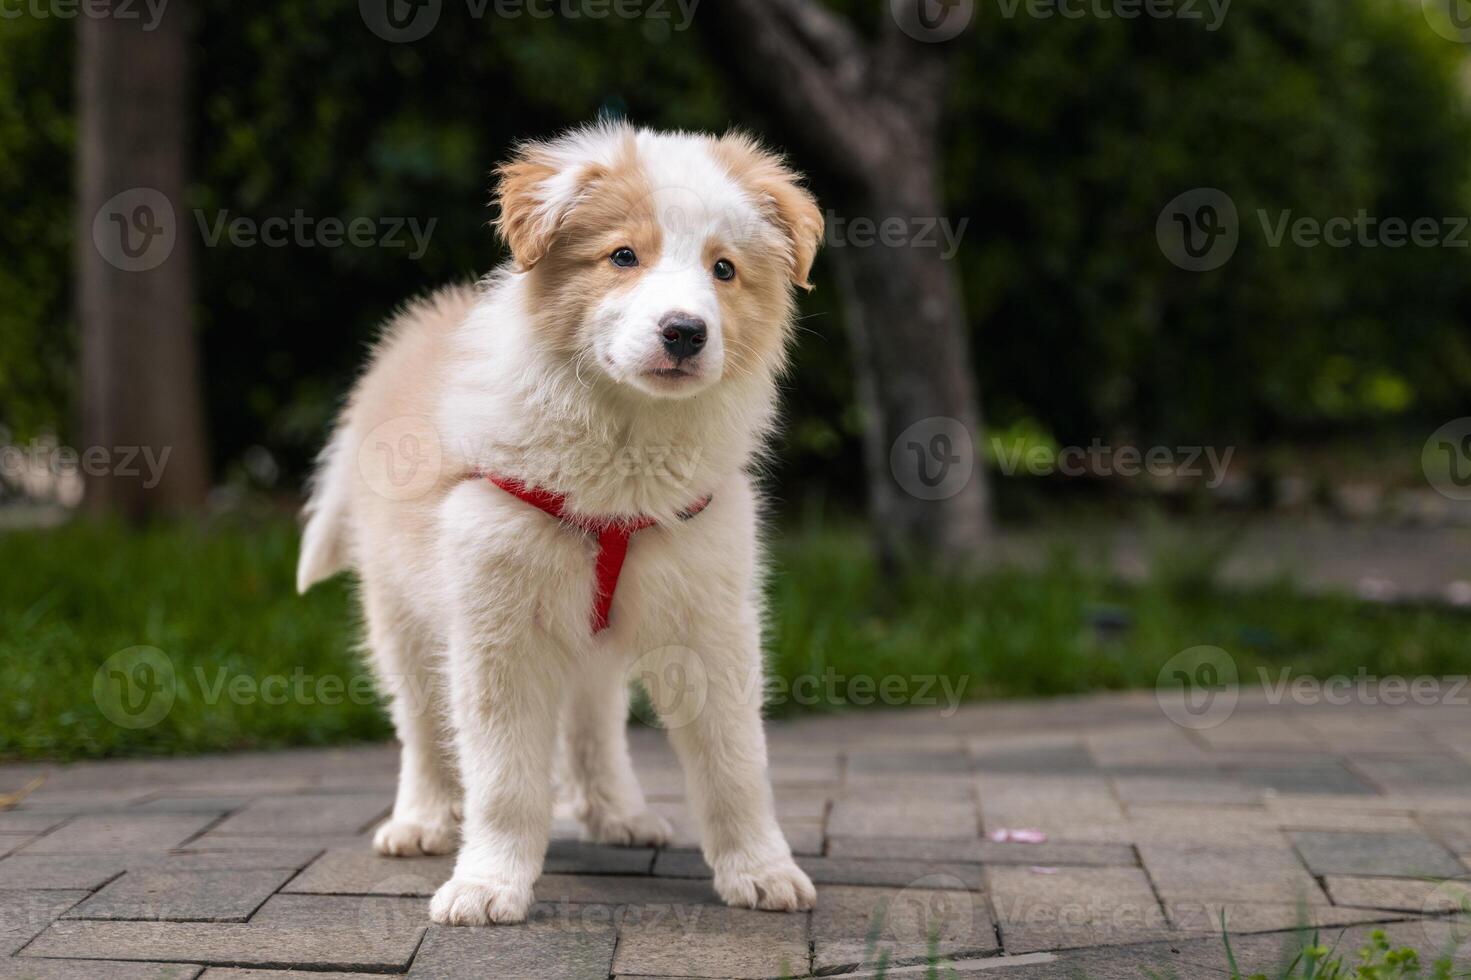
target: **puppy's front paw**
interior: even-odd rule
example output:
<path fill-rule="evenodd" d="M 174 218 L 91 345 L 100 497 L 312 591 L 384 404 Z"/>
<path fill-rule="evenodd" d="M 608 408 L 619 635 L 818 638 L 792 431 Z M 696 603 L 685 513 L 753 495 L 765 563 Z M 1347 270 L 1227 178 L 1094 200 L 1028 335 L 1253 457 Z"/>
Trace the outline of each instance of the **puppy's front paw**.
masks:
<path fill-rule="evenodd" d="M 516 888 L 504 885 L 484 884 L 461 878 L 453 878 L 439 888 L 430 903 L 430 918 L 437 924 L 466 926 L 515 923 L 524 921 L 532 901 L 531 888 Z"/>
<path fill-rule="evenodd" d="M 408 819 L 390 819 L 376 829 L 373 845 L 376 852 L 385 856 L 405 857 L 451 853 L 455 849 L 456 829 L 454 823 L 448 820 L 423 821 Z"/>
<path fill-rule="evenodd" d="M 816 899 L 816 892 L 808 876 L 789 857 L 757 868 L 739 867 L 716 868 L 714 887 L 721 899 L 731 906 L 766 910 L 793 912 L 813 909 Z"/>
<path fill-rule="evenodd" d="M 588 839 L 597 843 L 621 846 L 665 846 L 672 840 L 672 827 L 666 819 L 650 810 L 624 815 L 599 815 L 589 814 L 584 820 Z"/>

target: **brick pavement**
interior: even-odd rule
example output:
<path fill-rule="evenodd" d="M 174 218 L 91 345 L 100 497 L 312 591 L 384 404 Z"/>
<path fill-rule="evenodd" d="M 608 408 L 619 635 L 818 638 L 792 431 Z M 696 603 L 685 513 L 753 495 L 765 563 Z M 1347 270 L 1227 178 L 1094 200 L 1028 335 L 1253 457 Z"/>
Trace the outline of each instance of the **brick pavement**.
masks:
<path fill-rule="evenodd" d="M 1471 961 L 1471 924 L 1460 924 L 1471 894 L 1471 713 L 1464 707 L 1275 706 L 1248 698 L 1224 724 L 1195 730 L 1170 723 L 1149 693 L 966 707 L 948 718 L 932 710 L 882 711 L 771 724 L 770 737 L 779 816 L 820 893 L 816 911 L 796 916 L 724 908 L 715 898 L 683 805 L 678 768 L 660 732 L 634 731 L 635 758 L 654 806 L 676 822 L 675 847 L 621 849 L 577 843 L 575 825 L 559 819 L 531 921 L 521 926 L 447 930 L 428 923 L 427 898 L 451 871 L 451 858 L 385 859 L 371 853 L 370 833 L 390 808 L 396 756 L 391 745 L 185 759 L 0 766 L 0 794 L 45 773 L 44 785 L 0 818 L 0 978 L 357 978 L 369 976 L 555 978 L 874 976 L 882 959 L 891 977 L 921 976 L 933 951 L 964 978 L 1143 977 L 1149 969 L 1189 977 L 1221 974 L 1225 961 L 1218 932 L 1224 914 L 1242 964 L 1271 965 L 1294 926 L 1306 920 L 1350 947 L 1376 926 L 1430 958 L 1449 948 Z M 997 831 L 1041 830 L 1045 843 L 991 839 Z"/>

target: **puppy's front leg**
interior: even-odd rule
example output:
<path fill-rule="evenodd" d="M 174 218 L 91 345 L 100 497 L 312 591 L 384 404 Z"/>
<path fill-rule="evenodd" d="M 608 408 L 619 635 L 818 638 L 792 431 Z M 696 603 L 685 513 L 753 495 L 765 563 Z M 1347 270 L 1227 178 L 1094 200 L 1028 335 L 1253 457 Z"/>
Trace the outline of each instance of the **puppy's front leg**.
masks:
<path fill-rule="evenodd" d="M 704 650 L 671 648 L 671 657 L 698 658 L 699 663 L 667 663 L 703 685 L 704 702 L 684 705 L 695 709 L 670 711 L 669 734 L 685 772 L 690 804 L 701 828 L 703 854 L 714 871 L 714 888 L 727 905 L 783 911 L 812 909 L 816 896 L 809 877 L 796 865 L 777 821 L 767 771 L 767 754 L 761 716 L 762 686 L 758 616 L 749 606 L 728 627 L 707 629 L 698 644 Z"/>
<path fill-rule="evenodd" d="M 452 630 L 449 658 L 452 708 L 464 791 L 462 842 L 452 879 L 436 892 L 429 911 L 434 922 L 452 925 L 522 922 L 532 901 L 532 887 L 541 872 L 551 822 L 552 800 L 551 771 L 564 666 L 561 650 L 549 649 L 531 628 L 477 629 L 472 616 Z"/>

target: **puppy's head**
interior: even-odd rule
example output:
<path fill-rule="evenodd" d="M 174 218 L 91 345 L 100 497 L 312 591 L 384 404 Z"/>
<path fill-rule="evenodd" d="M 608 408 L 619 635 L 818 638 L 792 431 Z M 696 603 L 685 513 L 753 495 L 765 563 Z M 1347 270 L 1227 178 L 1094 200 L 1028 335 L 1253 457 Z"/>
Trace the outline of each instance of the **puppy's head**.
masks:
<path fill-rule="evenodd" d="M 579 371 L 598 370 L 615 382 L 653 397 L 686 397 L 732 378 L 780 370 L 792 323 L 792 286 L 805 287 L 824 224 L 815 201 L 781 160 L 746 137 L 656 133 L 618 124 L 604 124 L 575 131 L 551 142 L 526 144 L 499 171 L 497 226 L 510 247 L 515 265 L 527 278 L 538 334 L 560 355 L 575 360 Z"/>

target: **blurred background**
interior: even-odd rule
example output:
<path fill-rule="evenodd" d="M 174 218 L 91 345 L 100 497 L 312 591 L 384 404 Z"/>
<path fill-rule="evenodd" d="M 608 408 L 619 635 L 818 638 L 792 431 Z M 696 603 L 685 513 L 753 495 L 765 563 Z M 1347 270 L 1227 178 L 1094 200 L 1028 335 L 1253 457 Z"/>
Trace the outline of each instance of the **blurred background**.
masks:
<path fill-rule="evenodd" d="M 786 420 L 766 470 L 774 527 L 770 654 L 775 714 L 884 704 L 858 677 L 941 677 L 963 699 L 1153 686 L 1169 658 L 1201 646 L 1227 650 L 1247 680 L 1284 666 L 1324 674 L 1465 672 L 1471 573 L 1471 5 L 1462 0 L 511 0 L 94 0 L 25 0 L 0 20 L 0 550 L 0 755 L 60 757 L 310 743 L 385 736 L 390 731 L 374 695 L 320 697 L 320 679 L 360 677 L 348 582 L 294 597 L 295 513 L 311 461 L 384 316 L 415 292 L 483 274 L 506 256 L 488 228 L 489 171 L 514 144 L 609 114 L 653 127 L 750 131 L 788 152 L 820 200 L 829 222 L 785 392 Z M 172 675 L 172 709 L 149 725 L 118 725 L 91 686 L 109 657 L 140 649 Z M 231 682 L 307 677 L 288 705 L 229 693 Z M 795 677 L 832 678 L 819 697 L 796 697 Z"/>

